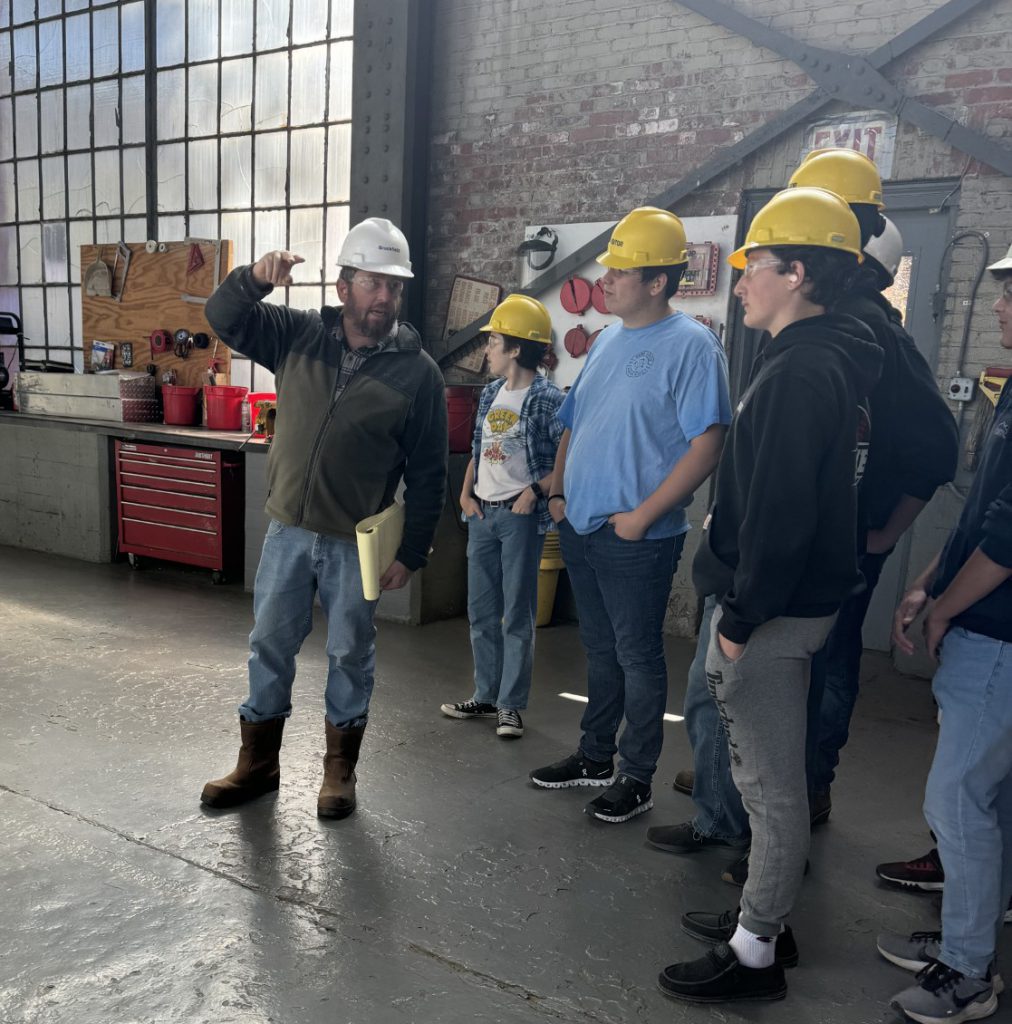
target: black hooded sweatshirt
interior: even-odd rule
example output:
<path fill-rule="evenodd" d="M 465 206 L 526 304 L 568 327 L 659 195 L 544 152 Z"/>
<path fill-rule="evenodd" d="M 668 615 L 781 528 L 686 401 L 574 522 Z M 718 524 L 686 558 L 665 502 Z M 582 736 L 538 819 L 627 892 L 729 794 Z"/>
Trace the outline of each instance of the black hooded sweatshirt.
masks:
<path fill-rule="evenodd" d="M 869 280 L 856 285 L 837 303 L 836 310 L 854 316 L 870 329 L 882 350 L 884 356 L 880 378 L 868 397 L 874 434 L 861 491 L 864 525 L 873 530 L 884 527 L 903 494 L 928 501 L 938 487 L 954 478 L 958 459 L 958 436 L 955 420 L 939 391 L 933 372 L 902 325 L 901 316 Z"/>
<path fill-rule="evenodd" d="M 756 627 L 779 616 L 816 617 L 832 614 L 863 583 L 857 560 L 857 492 L 868 455 L 869 425 L 866 398 L 881 372 L 882 353 L 869 330 L 854 317 L 843 314 L 825 314 L 793 322 L 770 341 L 759 357 L 750 384 L 736 410 L 717 471 L 714 502 L 693 566 L 694 585 L 701 595 L 723 595 L 719 632 L 730 641 L 744 644 Z"/>

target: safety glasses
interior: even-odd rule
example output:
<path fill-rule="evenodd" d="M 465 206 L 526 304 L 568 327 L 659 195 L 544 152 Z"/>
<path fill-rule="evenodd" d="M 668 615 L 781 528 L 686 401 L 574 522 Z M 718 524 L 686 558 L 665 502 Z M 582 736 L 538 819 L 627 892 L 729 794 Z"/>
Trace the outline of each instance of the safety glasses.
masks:
<path fill-rule="evenodd" d="M 356 271 L 352 282 L 363 291 L 371 294 L 379 291 L 384 285 L 392 296 L 397 297 L 403 293 L 404 281 L 377 276 L 361 271 Z"/>
<path fill-rule="evenodd" d="M 742 272 L 742 276 L 748 278 L 754 276 L 757 271 L 765 267 L 778 267 L 782 264 L 778 258 L 768 257 L 770 258 L 759 259 L 747 262 Z"/>

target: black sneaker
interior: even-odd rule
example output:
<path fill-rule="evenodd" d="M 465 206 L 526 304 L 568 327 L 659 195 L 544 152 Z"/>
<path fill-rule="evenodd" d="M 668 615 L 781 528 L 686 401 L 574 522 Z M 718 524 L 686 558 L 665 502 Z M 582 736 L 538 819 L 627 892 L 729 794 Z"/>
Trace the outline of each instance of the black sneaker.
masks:
<path fill-rule="evenodd" d="M 941 891 L 944 887 L 944 873 L 937 849 L 933 847 L 925 856 L 906 862 L 892 862 L 880 864 L 876 867 L 876 875 L 884 881 L 895 886 L 922 891 Z"/>
<path fill-rule="evenodd" d="M 621 823 L 651 809 L 653 805 L 651 787 L 626 775 L 622 774 L 618 776 L 607 790 L 584 807 L 585 813 L 600 820 L 615 823 Z"/>
<path fill-rule="evenodd" d="M 651 845 L 666 852 L 679 853 L 690 853 L 707 847 L 730 847 L 743 845 L 723 838 L 707 836 L 697 830 L 690 820 L 677 825 L 652 827 L 647 830 L 646 839 Z"/>
<path fill-rule="evenodd" d="M 446 716 L 458 719 L 466 719 L 492 717 L 497 715 L 498 708 L 494 704 L 478 702 L 473 699 L 456 703 L 442 703 L 440 710 Z"/>
<path fill-rule="evenodd" d="M 748 872 L 750 849 L 745 851 L 743 856 L 729 865 L 721 874 L 722 880 L 738 887 L 743 887 L 748 877 Z"/>
<path fill-rule="evenodd" d="M 565 759 L 529 773 L 532 783 L 538 787 L 552 789 L 586 786 L 611 786 L 614 776 L 612 761 L 600 762 L 589 760 L 578 751 Z"/>
<path fill-rule="evenodd" d="M 767 968 L 748 968 L 740 963 L 731 947 L 726 943 L 720 943 L 699 959 L 670 965 L 658 976 L 658 986 L 664 995 L 683 1001 L 701 1003 L 717 1003 L 742 1000 L 779 1000 L 786 996 L 787 989 L 783 968 L 778 962 Z"/>
<path fill-rule="evenodd" d="M 750 849 L 748 849 L 740 859 L 730 864 L 721 874 L 722 880 L 738 887 L 744 887 L 748 877 Z M 804 870 L 804 875 L 808 875 L 810 871 L 810 862 L 806 859 Z"/>
<path fill-rule="evenodd" d="M 518 738 L 523 735 L 524 727 L 518 710 L 501 708 L 497 711 L 497 736 Z"/>
<path fill-rule="evenodd" d="M 688 912 L 681 917 L 681 929 L 687 934 L 701 941 L 711 943 L 728 942 L 736 929 L 740 908 L 736 908 L 719 914 L 704 912 Z M 776 940 L 775 953 L 775 962 L 785 969 L 797 966 L 799 959 L 798 949 L 791 928 L 787 925 Z"/>

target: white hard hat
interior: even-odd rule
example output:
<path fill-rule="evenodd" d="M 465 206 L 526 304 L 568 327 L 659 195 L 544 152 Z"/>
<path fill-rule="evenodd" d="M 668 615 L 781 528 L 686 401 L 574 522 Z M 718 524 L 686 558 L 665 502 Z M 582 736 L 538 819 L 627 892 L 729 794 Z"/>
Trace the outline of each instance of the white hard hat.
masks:
<path fill-rule="evenodd" d="M 1012 246 L 1011 244 L 1005 257 L 987 267 L 988 270 L 993 272 L 998 271 L 1012 271 Z"/>
<path fill-rule="evenodd" d="M 404 278 L 413 278 L 408 244 L 405 236 L 389 219 L 372 217 L 364 220 L 349 230 L 337 259 L 338 266 Z"/>
<path fill-rule="evenodd" d="M 884 227 L 882 233 L 869 239 L 864 248 L 864 253 L 878 264 L 886 274 L 889 284 L 893 283 L 903 252 L 903 241 L 901 233 L 893 221 L 883 215 Z"/>

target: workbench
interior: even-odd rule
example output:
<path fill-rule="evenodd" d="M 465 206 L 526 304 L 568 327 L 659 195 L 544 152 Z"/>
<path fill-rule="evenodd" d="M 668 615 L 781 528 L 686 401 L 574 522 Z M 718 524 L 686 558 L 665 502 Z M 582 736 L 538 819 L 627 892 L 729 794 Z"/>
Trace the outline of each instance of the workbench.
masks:
<path fill-rule="evenodd" d="M 268 521 L 263 511 L 266 500 L 266 456 L 269 446 L 263 439 L 249 438 L 246 433 L 152 423 L 128 423 L 0 412 L 0 544 L 36 550 L 92 562 L 108 562 L 118 560 L 113 451 L 115 440 L 173 445 L 242 453 L 245 464 L 243 586 L 251 592 Z M 428 567 L 415 575 L 407 588 L 383 594 L 376 614 L 382 619 L 417 624 L 463 614 L 466 606 L 466 528 L 459 522 L 456 501 L 469 455 L 451 455 L 449 495 L 434 538 L 434 553 Z"/>

